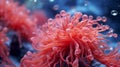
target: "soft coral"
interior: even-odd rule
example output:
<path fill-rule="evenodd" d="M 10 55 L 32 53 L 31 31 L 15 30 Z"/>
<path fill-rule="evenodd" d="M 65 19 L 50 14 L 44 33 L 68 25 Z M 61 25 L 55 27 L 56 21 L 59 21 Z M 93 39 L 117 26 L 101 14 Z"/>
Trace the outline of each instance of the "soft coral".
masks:
<path fill-rule="evenodd" d="M 82 13 L 74 13 L 76 14 L 71 17 L 70 14 L 66 13 L 65 11 L 61 11 L 59 15 L 58 13 L 55 18 L 56 19 L 49 19 L 47 23 L 43 25 L 39 31 L 37 36 L 32 38 L 34 48 L 38 51 L 37 52 L 32 54 L 33 53 L 28 52 L 24 57 L 22 60 L 21 65 L 21 67 L 58 67 L 56 66 L 63 67 L 81 67 L 85 66 L 86 67 L 90 67 L 91 62 L 95 59 L 104 64 L 108 67 L 112 66 L 115 67 L 120 67 L 120 56 L 118 51 L 120 47 L 119 45 L 115 50 L 114 50 L 107 54 L 104 53 L 105 50 L 109 50 L 110 47 L 108 46 L 106 41 L 106 37 L 109 37 L 109 35 L 115 37 L 118 35 L 116 34 L 111 32 L 111 34 L 109 34 L 109 33 L 105 35 L 100 33 L 107 30 L 109 30 L 109 26 L 99 24 L 99 20 L 100 21 L 106 22 L 107 19 L 104 17 L 97 17 L 97 18 L 95 21 L 92 16 L 82 15 Z M 94 25 L 98 25 L 96 27 L 92 26 Z M 101 47 L 102 45 L 102 49 Z M 83 20 L 80 20 L 81 19 Z"/>

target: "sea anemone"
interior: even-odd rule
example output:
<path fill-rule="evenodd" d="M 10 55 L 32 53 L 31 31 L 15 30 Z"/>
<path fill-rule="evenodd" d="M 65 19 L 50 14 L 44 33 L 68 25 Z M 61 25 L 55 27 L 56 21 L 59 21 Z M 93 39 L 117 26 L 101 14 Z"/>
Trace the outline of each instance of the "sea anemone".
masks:
<path fill-rule="evenodd" d="M 35 28 L 36 25 L 35 20 L 31 20 L 30 16 L 29 15 L 29 11 L 23 6 L 18 6 L 18 3 L 13 1 L 14 0 L 0 0 L 0 67 L 15 67 L 15 66 L 12 62 L 9 57 L 10 52 L 8 52 L 12 49 L 7 48 L 11 45 L 7 46 L 5 43 L 8 41 L 9 37 L 5 34 L 9 34 L 7 33 L 10 32 L 14 30 L 17 34 L 19 38 L 20 40 L 20 38 L 23 39 L 27 39 L 29 40 L 31 36 L 35 35 L 33 34 L 35 30 L 36 26 Z M 19 44 L 15 44 L 18 45 L 19 47 Z"/>
<path fill-rule="evenodd" d="M 19 5 L 18 3 L 13 1 L 14 0 L 0 0 L 0 20 L 1 24 L 7 27 L 8 27 L 9 30 L 13 30 L 18 33 L 21 37 L 28 39 L 32 36 L 34 35 L 35 28 L 36 26 L 36 22 L 34 18 L 33 20 L 33 17 L 29 15 L 30 11 L 23 6 L 24 5 L 20 6 Z"/>
<path fill-rule="evenodd" d="M 107 21 L 106 17 L 98 17 L 95 19 L 93 19 L 93 16 L 89 16 L 80 12 L 77 12 L 72 16 L 63 10 L 59 13 L 61 14 L 57 14 L 54 19 L 48 19 L 48 22 L 41 26 L 41 28 L 37 30 L 37 35 L 36 36 L 31 38 L 33 44 L 32 44 L 34 48 L 37 51 L 34 53 L 28 52 L 21 61 L 21 67 L 89 67 L 93 60 L 96 60 L 104 64 L 108 67 L 120 67 L 120 55 L 118 51 L 120 47 L 120 46 L 112 50 L 108 53 L 105 53 L 106 50 L 110 50 L 110 48 L 107 43 L 108 42 L 107 37 L 117 37 L 117 34 L 113 33 L 109 27 L 108 25 L 103 25 L 100 21 L 104 22 L 103 23 Z M 105 31 L 108 30 L 109 32 L 105 34 L 103 34 L 101 33 Z"/>

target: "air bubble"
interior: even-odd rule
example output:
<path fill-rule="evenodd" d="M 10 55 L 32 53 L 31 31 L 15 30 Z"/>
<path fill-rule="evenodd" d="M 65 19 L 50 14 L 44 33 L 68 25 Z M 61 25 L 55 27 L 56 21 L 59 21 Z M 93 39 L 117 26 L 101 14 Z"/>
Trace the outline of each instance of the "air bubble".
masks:
<path fill-rule="evenodd" d="M 100 47 L 101 48 L 103 48 L 102 44 Z"/>
<path fill-rule="evenodd" d="M 87 6 L 89 4 L 85 3 L 84 6 Z"/>
<path fill-rule="evenodd" d="M 111 48 L 110 46 L 110 50 L 113 50 L 112 46 Z"/>
<path fill-rule="evenodd" d="M 10 0 L 7 0 L 6 3 L 7 4 L 11 3 L 8 1 Z"/>
<path fill-rule="evenodd" d="M 108 33 L 113 33 L 114 31 L 111 27 Z"/>
<path fill-rule="evenodd" d="M 59 5 L 54 5 L 53 8 L 54 10 L 58 10 L 59 9 Z"/>
<path fill-rule="evenodd" d="M 34 0 L 34 2 L 37 2 L 37 0 Z"/>
<path fill-rule="evenodd" d="M 105 22 L 107 21 L 107 18 L 106 17 L 102 17 L 102 21 Z"/>
<path fill-rule="evenodd" d="M 112 10 L 111 13 L 113 16 L 117 16 L 118 15 L 118 11 L 116 10 Z"/>
<path fill-rule="evenodd" d="M 84 6 L 88 6 L 88 1 L 86 0 Z"/>
<path fill-rule="evenodd" d="M 54 0 L 49 0 L 50 2 L 54 2 Z"/>

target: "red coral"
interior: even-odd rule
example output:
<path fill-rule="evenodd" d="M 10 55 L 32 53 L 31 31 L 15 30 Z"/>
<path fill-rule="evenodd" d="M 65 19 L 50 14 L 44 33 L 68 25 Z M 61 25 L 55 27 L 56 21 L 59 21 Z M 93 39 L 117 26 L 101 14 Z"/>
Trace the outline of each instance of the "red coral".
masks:
<path fill-rule="evenodd" d="M 47 22 L 47 17 L 44 12 L 39 10 L 34 10 L 36 11 L 32 12 L 32 16 L 34 16 L 36 18 L 37 26 L 40 26 L 46 23 L 44 22 Z"/>
<path fill-rule="evenodd" d="M 34 35 L 35 27 L 36 26 L 36 22 L 34 19 L 32 20 L 33 19 L 29 17 L 29 10 L 28 10 L 23 6 L 18 6 L 18 3 L 16 3 L 11 0 L 0 0 L 0 19 L 5 22 L 2 22 L 2 24 L 3 24 L 8 27 L 8 28 L 17 32 L 22 36 L 27 39 L 28 39 L 32 36 Z"/>
<path fill-rule="evenodd" d="M 34 35 L 34 32 L 36 28 L 36 21 L 29 16 L 29 11 L 23 6 L 18 6 L 18 3 L 13 2 L 13 0 L 0 0 L 0 26 L 3 28 L 7 28 L 9 32 L 10 31 L 13 30 L 19 34 L 17 35 L 19 35 L 24 38 L 29 39 Z M 6 32 L 5 34 L 4 29 L 1 33 L 0 31 L 0 56 L 2 59 L 2 64 L 0 64 L 0 67 L 13 67 L 14 65 L 12 63 L 8 57 L 9 56 L 9 52 L 8 49 L 5 44 L 7 36 L 5 36 Z M 13 65 L 13 66 L 9 66 L 12 65 Z"/>
<path fill-rule="evenodd" d="M 14 66 L 10 59 L 8 58 L 8 55 L 9 55 L 9 51 L 8 51 L 8 48 L 6 47 L 5 43 L 8 39 L 5 34 L 7 32 L 7 28 L 3 28 L 3 30 L 1 29 L 2 31 L 0 32 L 0 56 L 2 58 L 2 63 L 0 64 L 0 67 L 7 66 L 7 65 L 10 66 L 11 65 L 12 67 Z M 2 28 L 2 27 L 1 27 Z"/>
<path fill-rule="evenodd" d="M 47 23 L 43 25 L 39 31 L 37 36 L 32 38 L 31 38 L 33 42 L 33 46 L 37 51 L 38 52 L 31 54 L 33 53 L 29 52 L 25 55 L 21 62 L 21 67 L 58 67 L 56 66 L 63 67 L 90 67 L 90 63 L 95 59 L 104 64 L 108 67 L 120 67 L 120 55 L 118 52 L 120 46 L 119 46 L 108 54 L 105 54 L 104 52 L 105 50 L 109 50 L 110 47 L 106 44 L 107 42 L 106 37 L 112 36 L 116 37 L 117 35 L 113 33 L 112 32 L 105 35 L 99 33 L 108 30 L 109 30 L 109 26 L 100 24 L 97 22 L 101 21 L 105 22 L 107 18 L 103 17 L 104 18 L 99 17 L 95 20 L 94 21 L 92 16 L 82 15 L 82 13 L 75 13 L 71 18 L 70 14 L 66 13 L 65 11 L 61 11 L 59 15 L 58 13 L 55 18 L 56 19 L 49 19 Z M 95 25 L 97 26 L 94 26 Z"/>
<path fill-rule="evenodd" d="M 32 54 L 33 53 L 28 52 L 21 61 L 21 67 L 58 67 L 56 66 L 65 67 L 80 67 L 78 66 L 84 67 L 82 66 L 90 67 L 91 62 L 95 59 L 104 64 L 108 67 L 112 66 L 115 67 L 120 67 L 120 55 L 118 52 L 120 46 L 119 46 L 108 54 L 103 53 L 105 52 L 103 51 L 108 50 L 111 48 L 105 43 L 107 42 L 106 37 L 112 36 L 117 37 L 117 34 L 110 32 L 109 33 L 105 35 L 101 34 L 101 32 L 108 30 L 109 30 L 109 26 L 100 24 L 97 22 L 101 21 L 105 22 L 107 18 L 103 17 L 104 18 L 99 17 L 95 20 L 94 21 L 92 16 L 82 15 L 82 13 L 75 13 L 75 15 L 71 17 L 69 14 L 64 11 L 61 11 L 61 13 L 57 15 L 56 15 L 55 19 L 49 19 L 47 23 L 42 26 L 40 30 L 36 29 L 37 25 L 36 24 L 36 20 L 32 19 L 34 17 L 29 17 L 29 11 L 22 6 L 20 7 L 15 3 L 11 0 L 0 0 L 0 22 L 3 27 L 7 27 L 10 31 L 10 29 L 15 31 L 19 33 L 22 36 L 28 39 L 32 38 L 31 39 L 33 43 L 33 47 L 37 50 L 37 52 Z M 12 63 L 8 58 L 8 50 L 6 46 L 4 44 L 6 40 L 5 32 L 3 32 L 4 30 L 1 32 L 0 33 L 0 55 L 3 59 L 3 60 L 2 64 L 6 63 L 7 64 L 12 64 Z M 37 32 L 36 31 L 38 32 L 37 35 L 36 35 L 33 34 Z M 33 35 L 35 36 L 33 37 L 32 37 Z M 10 65 L 6 66 L 7 67 Z"/>

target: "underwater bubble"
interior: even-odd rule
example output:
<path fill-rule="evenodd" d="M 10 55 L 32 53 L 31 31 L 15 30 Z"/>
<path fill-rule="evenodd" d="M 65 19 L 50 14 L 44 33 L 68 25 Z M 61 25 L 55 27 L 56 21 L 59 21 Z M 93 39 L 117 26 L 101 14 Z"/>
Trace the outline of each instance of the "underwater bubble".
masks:
<path fill-rule="evenodd" d="M 54 0 L 49 0 L 50 2 L 54 2 Z"/>
<path fill-rule="evenodd" d="M 110 50 L 113 50 L 113 47 L 110 47 Z"/>
<path fill-rule="evenodd" d="M 100 48 L 101 48 L 105 47 L 101 45 Z"/>
<path fill-rule="evenodd" d="M 34 2 L 37 2 L 37 0 L 34 0 Z"/>
<path fill-rule="evenodd" d="M 112 10 L 111 13 L 113 16 L 117 16 L 118 15 L 118 11 L 116 10 Z"/>
<path fill-rule="evenodd" d="M 87 6 L 89 4 L 85 3 L 84 6 Z"/>
<path fill-rule="evenodd" d="M 88 0 L 85 0 L 84 5 L 84 6 L 88 6 Z"/>
<path fill-rule="evenodd" d="M 59 9 L 59 5 L 54 5 L 53 8 L 54 10 L 58 10 Z"/>
<path fill-rule="evenodd" d="M 7 4 L 9 4 L 9 1 L 7 0 L 6 3 Z"/>

